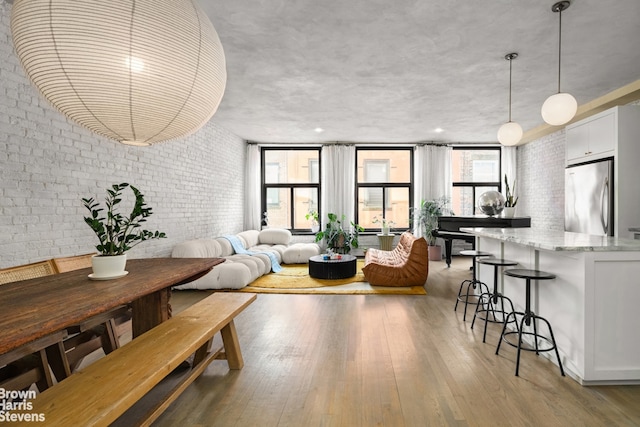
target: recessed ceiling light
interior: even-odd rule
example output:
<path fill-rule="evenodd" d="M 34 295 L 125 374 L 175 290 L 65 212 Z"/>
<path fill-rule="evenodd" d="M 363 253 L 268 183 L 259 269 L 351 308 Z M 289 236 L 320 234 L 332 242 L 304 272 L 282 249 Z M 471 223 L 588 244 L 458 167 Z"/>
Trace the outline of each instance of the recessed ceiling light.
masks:
<path fill-rule="evenodd" d="M 439 133 L 445 132 L 443 131 L 445 130 L 439 127 L 437 128 L 436 129 L 435 127 L 434 132 Z"/>
<path fill-rule="evenodd" d="M 317 133 L 320 133 L 324 132 L 324 129 L 319 127 L 318 127 L 313 130 Z"/>

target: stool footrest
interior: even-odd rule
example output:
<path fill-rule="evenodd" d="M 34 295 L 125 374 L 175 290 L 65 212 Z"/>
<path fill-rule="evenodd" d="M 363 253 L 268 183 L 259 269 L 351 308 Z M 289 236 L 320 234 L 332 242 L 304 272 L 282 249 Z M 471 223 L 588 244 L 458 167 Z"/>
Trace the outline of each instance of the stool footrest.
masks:
<path fill-rule="evenodd" d="M 530 332 L 522 332 L 523 338 L 525 335 L 533 337 L 537 340 L 539 339 L 543 340 L 549 344 L 549 348 L 541 348 L 539 345 L 538 348 L 532 347 L 528 343 L 524 342 L 520 345 L 516 342 L 511 342 L 508 338 L 509 336 L 514 335 L 517 337 L 520 333 L 517 331 L 510 331 L 504 333 L 502 337 L 503 341 L 513 347 L 516 348 L 520 347 L 521 350 L 534 352 L 538 353 L 543 352 L 553 351 L 556 347 L 552 340 L 548 337 Z"/>

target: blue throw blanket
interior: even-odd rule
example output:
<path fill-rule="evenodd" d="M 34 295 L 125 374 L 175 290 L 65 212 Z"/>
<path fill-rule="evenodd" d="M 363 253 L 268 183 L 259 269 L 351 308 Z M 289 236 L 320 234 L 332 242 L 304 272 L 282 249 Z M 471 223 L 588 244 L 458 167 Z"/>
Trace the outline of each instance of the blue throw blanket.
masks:
<path fill-rule="evenodd" d="M 249 255 L 260 254 L 265 254 L 270 258 L 271 262 L 271 268 L 274 273 L 281 272 L 282 268 L 279 264 L 277 258 L 273 253 L 265 251 L 257 252 L 253 251 L 249 251 L 245 249 L 241 241 L 238 236 L 232 235 L 226 235 L 222 237 L 227 239 L 230 243 L 232 247 L 237 254 L 245 254 Z"/>

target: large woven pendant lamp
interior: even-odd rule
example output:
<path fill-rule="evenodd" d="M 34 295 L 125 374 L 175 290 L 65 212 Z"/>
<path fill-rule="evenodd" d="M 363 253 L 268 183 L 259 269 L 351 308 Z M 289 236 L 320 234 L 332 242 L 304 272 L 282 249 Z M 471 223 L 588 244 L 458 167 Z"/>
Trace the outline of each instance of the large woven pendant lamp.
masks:
<path fill-rule="evenodd" d="M 223 49 L 215 29 L 195 0 L 16 0 L 12 9 L 11 27 L 15 49 L 28 76 L 46 99 L 72 120 L 103 136 L 131 145 L 147 145 L 188 135 L 203 126 L 217 110 L 226 86 L 226 67 Z"/>

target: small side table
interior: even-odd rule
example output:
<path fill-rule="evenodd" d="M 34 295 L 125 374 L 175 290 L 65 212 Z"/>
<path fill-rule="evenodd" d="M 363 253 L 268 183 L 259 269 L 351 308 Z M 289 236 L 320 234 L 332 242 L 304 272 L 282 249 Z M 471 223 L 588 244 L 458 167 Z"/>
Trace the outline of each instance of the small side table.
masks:
<path fill-rule="evenodd" d="M 343 279 L 355 276 L 357 271 L 357 263 L 355 255 L 346 254 L 341 255 L 341 259 L 330 260 L 330 259 L 325 260 L 322 254 L 310 257 L 308 267 L 309 275 L 313 278 L 333 280 L 338 279 Z"/>
<path fill-rule="evenodd" d="M 382 250 L 389 251 L 393 250 L 393 242 L 395 235 L 393 234 L 377 234 L 379 242 L 380 249 Z"/>

